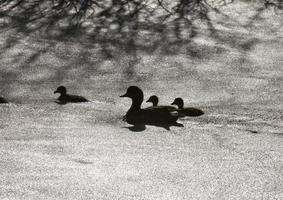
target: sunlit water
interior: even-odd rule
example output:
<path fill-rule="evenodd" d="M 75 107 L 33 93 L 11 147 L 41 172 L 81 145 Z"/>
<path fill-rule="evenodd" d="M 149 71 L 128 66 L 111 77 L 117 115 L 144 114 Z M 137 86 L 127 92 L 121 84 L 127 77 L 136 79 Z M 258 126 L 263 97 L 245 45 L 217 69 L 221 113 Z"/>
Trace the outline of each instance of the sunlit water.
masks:
<path fill-rule="evenodd" d="M 189 50 L 181 46 L 178 54 L 147 53 L 143 51 L 137 52 L 138 57 L 122 53 L 119 58 L 105 59 L 97 54 L 96 46 L 90 46 L 88 50 L 78 42 L 52 42 L 31 37 L 20 38 L 15 45 L 1 53 L 1 96 L 7 97 L 12 103 L 0 105 L 0 199 L 191 199 L 282 199 L 282 148 L 283 144 L 282 63 L 282 29 L 279 15 L 263 14 L 266 20 L 256 23 L 250 28 L 243 25 L 249 21 L 249 16 L 243 15 L 244 5 L 240 10 L 237 6 L 227 8 L 225 12 L 230 13 L 229 9 L 237 9 L 238 21 L 215 17 L 220 22 L 214 25 L 219 29 L 219 37 L 212 38 L 207 36 L 207 30 L 199 30 L 200 34 L 193 39 L 199 53 L 204 59 L 193 58 L 188 54 Z M 156 93 L 160 98 L 161 104 L 169 104 L 178 96 L 184 97 L 185 106 L 201 108 L 205 113 L 202 117 L 179 119 L 184 127 L 171 127 L 171 132 L 156 126 L 147 126 L 145 130 L 140 132 L 132 132 L 122 118 L 131 104 L 130 100 L 119 98 L 126 90 L 129 85 L 139 85 L 144 91 L 146 98 Z M 84 96 L 93 101 L 86 103 L 59 105 L 53 101 L 58 97 L 52 93 L 60 85 L 66 85 L 70 93 Z M 7 46 L 5 39 L 10 35 L 2 33 L 1 46 Z M 166 50 L 174 52 L 175 47 L 169 46 Z M 37 52 L 48 45 L 46 52 Z M 254 16 L 252 11 L 246 15 Z M 144 103 L 143 107 L 150 106 Z"/>

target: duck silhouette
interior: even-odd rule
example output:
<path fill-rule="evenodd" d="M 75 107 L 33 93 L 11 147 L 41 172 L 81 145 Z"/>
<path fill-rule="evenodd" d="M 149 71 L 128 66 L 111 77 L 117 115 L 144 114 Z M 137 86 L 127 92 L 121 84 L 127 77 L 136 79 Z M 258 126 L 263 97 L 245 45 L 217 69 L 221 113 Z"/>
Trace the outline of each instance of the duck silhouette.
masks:
<path fill-rule="evenodd" d="M 125 121 L 130 124 L 141 127 L 144 125 L 152 125 L 162 127 L 168 130 L 170 130 L 170 126 L 182 126 L 183 128 L 183 125 L 176 122 L 179 116 L 166 110 L 157 110 L 145 109 L 141 109 L 141 105 L 143 101 L 144 97 L 143 92 L 139 87 L 135 86 L 130 86 L 127 90 L 126 94 L 119 96 L 122 97 L 127 97 L 132 99 L 132 104 L 130 108 L 127 112 L 124 118 Z"/>
<path fill-rule="evenodd" d="M 184 108 L 184 102 L 182 98 L 176 98 L 172 104 L 170 105 L 177 105 L 178 107 L 177 111 L 179 115 L 179 117 L 183 117 L 188 116 L 195 117 L 203 115 L 205 113 L 201 110 L 196 108 L 190 107 Z"/>
<path fill-rule="evenodd" d="M 153 105 L 145 109 L 163 110 L 174 111 L 178 110 L 173 106 L 168 106 L 162 105 L 158 105 L 159 100 L 157 96 L 155 95 L 151 96 L 150 97 L 146 102 L 151 102 Z"/>
<path fill-rule="evenodd" d="M 0 98 L 0 103 L 8 103 L 8 102 L 5 98 L 1 97 Z"/>
<path fill-rule="evenodd" d="M 67 90 L 66 87 L 62 86 L 59 86 L 56 90 L 55 92 L 54 90 L 54 94 L 56 93 L 60 93 L 60 95 L 58 99 L 56 99 L 60 102 L 56 102 L 60 104 L 72 103 L 87 102 L 89 101 L 85 98 L 81 96 L 67 94 Z"/>

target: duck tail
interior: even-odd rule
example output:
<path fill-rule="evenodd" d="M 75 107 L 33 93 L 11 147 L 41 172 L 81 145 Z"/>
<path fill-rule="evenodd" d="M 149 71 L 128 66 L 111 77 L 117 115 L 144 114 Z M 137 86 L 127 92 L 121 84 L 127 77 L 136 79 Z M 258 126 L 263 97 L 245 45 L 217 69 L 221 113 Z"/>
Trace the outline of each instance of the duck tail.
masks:
<path fill-rule="evenodd" d="M 179 127 L 184 127 L 184 125 L 180 123 L 176 122 L 171 125 Z"/>
<path fill-rule="evenodd" d="M 201 110 L 196 110 L 192 115 L 192 117 L 197 117 L 202 115 L 205 113 Z"/>

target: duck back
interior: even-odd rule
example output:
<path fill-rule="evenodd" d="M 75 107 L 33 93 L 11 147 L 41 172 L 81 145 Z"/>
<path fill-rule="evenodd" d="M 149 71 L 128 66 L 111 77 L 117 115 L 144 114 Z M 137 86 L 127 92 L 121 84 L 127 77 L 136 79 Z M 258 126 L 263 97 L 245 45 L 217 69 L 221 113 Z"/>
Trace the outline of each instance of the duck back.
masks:
<path fill-rule="evenodd" d="M 184 117 L 186 116 L 195 117 L 203 115 L 205 113 L 201 110 L 196 108 L 190 107 L 187 108 L 179 109 L 178 110 L 179 117 Z"/>
<path fill-rule="evenodd" d="M 89 101 L 85 98 L 81 96 L 73 95 L 65 94 L 67 95 L 63 95 L 58 98 L 59 101 L 66 102 L 71 102 L 76 103 L 83 102 L 87 102 Z"/>

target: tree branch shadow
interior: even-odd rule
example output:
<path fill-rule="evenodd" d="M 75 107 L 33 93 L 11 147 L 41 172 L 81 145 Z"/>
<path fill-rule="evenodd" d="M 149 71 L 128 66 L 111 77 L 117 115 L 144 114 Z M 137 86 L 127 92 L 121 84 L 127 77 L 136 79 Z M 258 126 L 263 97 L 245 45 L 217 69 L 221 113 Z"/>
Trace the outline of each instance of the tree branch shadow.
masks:
<path fill-rule="evenodd" d="M 220 43 L 226 43 L 242 52 L 249 52 L 257 42 L 256 38 L 245 41 L 236 33 L 229 35 L 216 29 L 208 14 L 210 12 L 215 12 L 222 15 L 220 10 L 211 6 L 206 0 L 180 0 L 168 3 L 164 0 L 155 0 L 152 5 L 145 0 L 138 1 L 132 0 L 126 1 L 122 0 L 96 1 L 89 0 L 75 1 L 61 0 L 57 1 L 37 0 L 28 1 L 18 0 L 12 1 L 5 0 L 0 1 L 1 33 L 14 33 L 7 36 L 5 42 L 1 45 L 0 56 L 3 57 L 19 45 L 23 45 L 24 40 L 30 41 L 34 38 L 45 39 L 49 41 L 49 45 L 45 45 L 37 48 L 31 47 L 32 53 L 23 52 L 14 56 L 12 61 L 7 62 L 8 65 L 16 66 L 17 70 L 6 72 L 9 76 L 2 76 L 1 83 L 9 83 L 11 77 L 18 81 L 19 71 L 27 72 L 38 64 L 42 58 L 57 48 L 59 42 L 71 42 L 78 43 L 81 48 L 80 52 L 73 56 L 58 54 L 51 55 L 56 59 L 60 60 L 64 64 L 53 70 L 53 74 L 30 80 L 22 80 L 22 84 L 36 83 L 36 88 L 48 83 L 50 79 L 55 80 L 58 85 L 64 82 L 64 78 L 69 75 L 74 68 L 78 69 L 80 75 L 87 78 L 92 74 L 100 72 L 98 66 L 107 60 L 114 60 L 125 54 L 127 58 L 123 71 L 123 79 L 130 81 L 140 81 L 144 78 L 136 72 L 136 67 L 142 62 L 138 53 L 143 52 L 148 54 L 159 53 L 163 56 L 180 54 L 184 48 L 186 54 L 192 59 L 200 60 L 215 57 L 225 52 L 225 48 L 198 44 L 194 43 L 193 39 L 199 35 L 197 24 L 200 20 L 206 24 L 210 36 Z M 98 49 L 95 54 L 101 57 L 93 62 L 94 53 L 90 51 L 90 47 Z M 7 93 L 13 87 L 5 84 Z"/>

